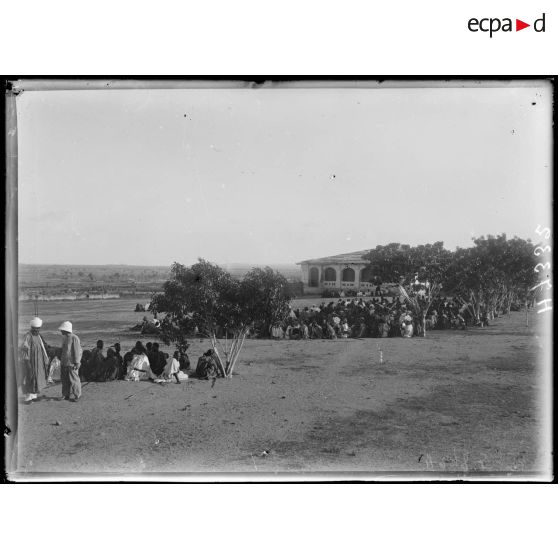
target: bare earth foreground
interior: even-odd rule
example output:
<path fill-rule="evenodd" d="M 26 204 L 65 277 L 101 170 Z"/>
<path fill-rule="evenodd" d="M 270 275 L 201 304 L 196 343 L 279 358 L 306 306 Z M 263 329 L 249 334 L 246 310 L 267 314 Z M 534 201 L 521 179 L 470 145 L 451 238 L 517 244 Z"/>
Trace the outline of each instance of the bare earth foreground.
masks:
<path fill-rule="evenodd" d="M 302 341 L 247 340 L 234 377 L 217 381 L 212 389 L 211 382 L 189 379 L 180 384 L 157 385 L 146 382 L 89 383 L 84 386 L 82 401 L 76 404 L 59 400 L 60 384 L 45 389 L 46 398 L 27 406 L 20 403 L 18 477 L 31 473 L 110 473 L 209 472 L 306 473 L 406 473 L 541 473 L 550 449 L 542 443 L 543 424 L 541 397 L 545 388 L 541 360 L 551 338 L 539 335 L 536 314 L 530 313 L 531 325 L 525 326 L 525 314 L 515 313 L 495 320 L 489 328 L 464 331 L 434 331 L 427 338 Z M 189 352 L 193 365 L 209 342 L 195 340 Z M 383 350 L 385 364 L 379 364 L 379 347 Z M 101 333 L 97 329 L 85 346 Z"/>

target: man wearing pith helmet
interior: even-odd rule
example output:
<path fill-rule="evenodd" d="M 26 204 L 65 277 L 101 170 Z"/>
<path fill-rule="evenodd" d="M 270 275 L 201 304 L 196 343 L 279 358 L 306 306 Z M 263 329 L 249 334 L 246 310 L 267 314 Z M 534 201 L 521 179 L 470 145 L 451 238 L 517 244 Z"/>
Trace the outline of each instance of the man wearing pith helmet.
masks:
<path fill-rule="evenodd" d="M 77 402 L 81 396 L 81 382 L 78 373 L 81 361 L 82 351 L 80 340 L 73 332 L 72 322 L 65 321 L 58 327 L 63 337 L 61 363 L 62 396 L 64 400 Z"/>
<path fill-rule="evenodd" d="M 22 390 L 25 397 L 25 401 L 29 404 L 34 400 L 38 398 L 41 390 L 46 387 L 48 375 L 49 363 L 49 358 L 47 352 L 48 347 L 40 334 L 40 330 L 43 322 L 39 317 L 34 317 L 30 323 L 30 331 L 26 333 L 21 348 L 21 353 L 23 366 Z"/>

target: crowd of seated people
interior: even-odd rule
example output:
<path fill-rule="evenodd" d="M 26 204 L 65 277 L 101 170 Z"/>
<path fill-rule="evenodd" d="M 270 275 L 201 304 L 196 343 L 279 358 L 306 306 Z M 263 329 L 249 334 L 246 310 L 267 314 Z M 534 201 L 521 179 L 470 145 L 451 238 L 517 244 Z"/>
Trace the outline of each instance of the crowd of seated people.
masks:
<path fill-rule="evenodd" d="M 133 380 L 170 381 L 174 380 L 179 384 L 181 378 L 185 378 L 185 373 L 190 370 L 190 361 L 186 352 L 175 351 L 172 356 L 160 350 L 159 343 L 146 342 L 145 347 L 141 341 L 137 341 L 132 349 L 123 355 L 121 353 L 121 345 L 116 343 L 108 348 L 105 355 L 103 341 L 99 340 L 93 350 L 84 350 L 79 371 L 80 377 L 83 381 L 103 382 L 117 380 Z"/>
<path fill-rule="evenodd" d="M 422 334 L 423 325 L 422 318 L 407 305 L 402 297 L 387 297 L 381 296 L 365 300 L 361 298 L 342 299 L 291 311 L 289 317 L 285 320 L 276 322 L 270 327 L 269 336 L 274 339 L 322 339 L 380 337 L 410 337 Z M 464 329 L 473 323 L 467 308 L 450 299 L 441 298 L 434 301 L 426 317 L 426 329 Z"/>

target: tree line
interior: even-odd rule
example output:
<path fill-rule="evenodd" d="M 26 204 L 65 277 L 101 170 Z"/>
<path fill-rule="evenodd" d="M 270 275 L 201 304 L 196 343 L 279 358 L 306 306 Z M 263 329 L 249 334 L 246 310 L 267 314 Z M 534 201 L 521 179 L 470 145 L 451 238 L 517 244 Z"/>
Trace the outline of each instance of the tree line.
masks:
<path fill-rule="evenodd" d="M 397 283 L 403 295 L 420 314 L 426 314 L 432 301 L 442 293 L 455 298 L 467 306 L 478 321 L 482 311 L 492 314 L 509 313 L 512 306 L 525 305 L 534 297 L 533 288 L 539 279 L 535 271 L 536 261 L 536 247 L 531 241 L 515 237 L 509 240 L 505 234 L 495 236 L 473 238 L 473 246 L 452 251 L 443 247 L 443 242 L 414 246 L 394 243 L 377 247 L 369 252 L 365 258 L 370 262 L 367 271 L 379 281 Z"/>
<path fill-rule="evenodd" d="M 468 309 L 479 322 L 483 311 L 492 314 L 509 312 L 514 305 L 527 304 L 534 294 L 533 288 L 539 278 L 534 271 L 536 263 L 535 247 L 530 241 L 515 237 L 510 239 L 503 235 L 474 238 L 472 247 L 450 251 L 440 242 L 416 246 L 394 243 L 377 247 L 369 252 L 365 258 L 370 262 L 366 271 L 376 282 L 397 284 L 408 305 L 424 324 L 433 301 L 443 295 L 454 297 Z M 230 376 L 249 330 L 266 337 L 273 323 L 284 320 L 289 314 L 291 297 L 288 281 L 284 276 L 268 267 L 252 269 L 241 278 L 235 277 L 217 265 L 201 259 L 195 264 L 188 267 L 176 262 L 172 265 L 169 279 L 163 284 L 163 293 L 153 293 L 150 308 L 152 312 L 166 315 L 162 323 L 162 341 L 176 345 L 178 349 L 186 350 L 189 338 L 194 332 L 210 338 L 217 364 L 223 376 Z"/>

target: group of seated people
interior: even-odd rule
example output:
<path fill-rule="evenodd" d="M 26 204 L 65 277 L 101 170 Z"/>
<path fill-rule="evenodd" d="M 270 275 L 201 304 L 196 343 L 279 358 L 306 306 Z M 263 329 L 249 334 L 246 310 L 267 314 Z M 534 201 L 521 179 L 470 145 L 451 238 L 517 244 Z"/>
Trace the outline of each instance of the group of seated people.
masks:
<path fill-rule="evenodd" d="M 380 337 L 409 337 L 422 334 L 423 324 L 422 317 L 417 315 L 398 297 L 376 297 L 366 301 L 362 299 L 339 300 L 335 302 L 325 303 L 291 311 L 287 320 L 278 321 L 271 326 L 269 334 L 273 339 L 322 339 Z M 470 323 L 465 307 L 445 298 L 434 301 L 426 318 L 426 329 L 465 329 Z"/>
<path fill-rule="evenodd" d="M 189 357 L 186 352 L 174 351 L 172 357 L 167 353 L 161 351 L 158 342 L 146 342 L 145 347 L 141 341 L 137 341 L 132 349 L 122 356 L 120 343 L 116 343 L 108 348 L 105 355 L 103 340 L 98 340 L 94 349 L 83 351 L 79 373 L 80 379 L 84 382 L 105 382 L 117 380 L 135 381 L 146 380 L 158 383 L 175 381 L 179 384 L 181 379 L 194 378 L 207 379 L 223 376 L 223 372 L 212 348 L 207 351 L 198 359 L 196 369 L 192 371 Z M 60 362 L 61 352 L 60 348 L 49 347 L 47 352 L 50 360 L 49 367 L 48 383 L 51 384 L 60 379 Z"/>
<path fill-rule="evenodd" d="M 148 379 L 154 381 L 175 381 L 180 384 L 180 379 L 188 376 L 184 373 L 190 369 L 190 362 L 188 356 L 185 352 L 175 351 L 172 356 L 161 351 L 158 342 L 149 342 L 144 346 L 141 341 L 137 341 L 134 347 L 122 356 L 120 343 L 116 343 L 108 348 L 105 356 L 103 340 L 99 340 L 93 350 L 84 350 L 79 371 L 80 376 L 83 381 L 94 381 L 133 380 Z"/>

